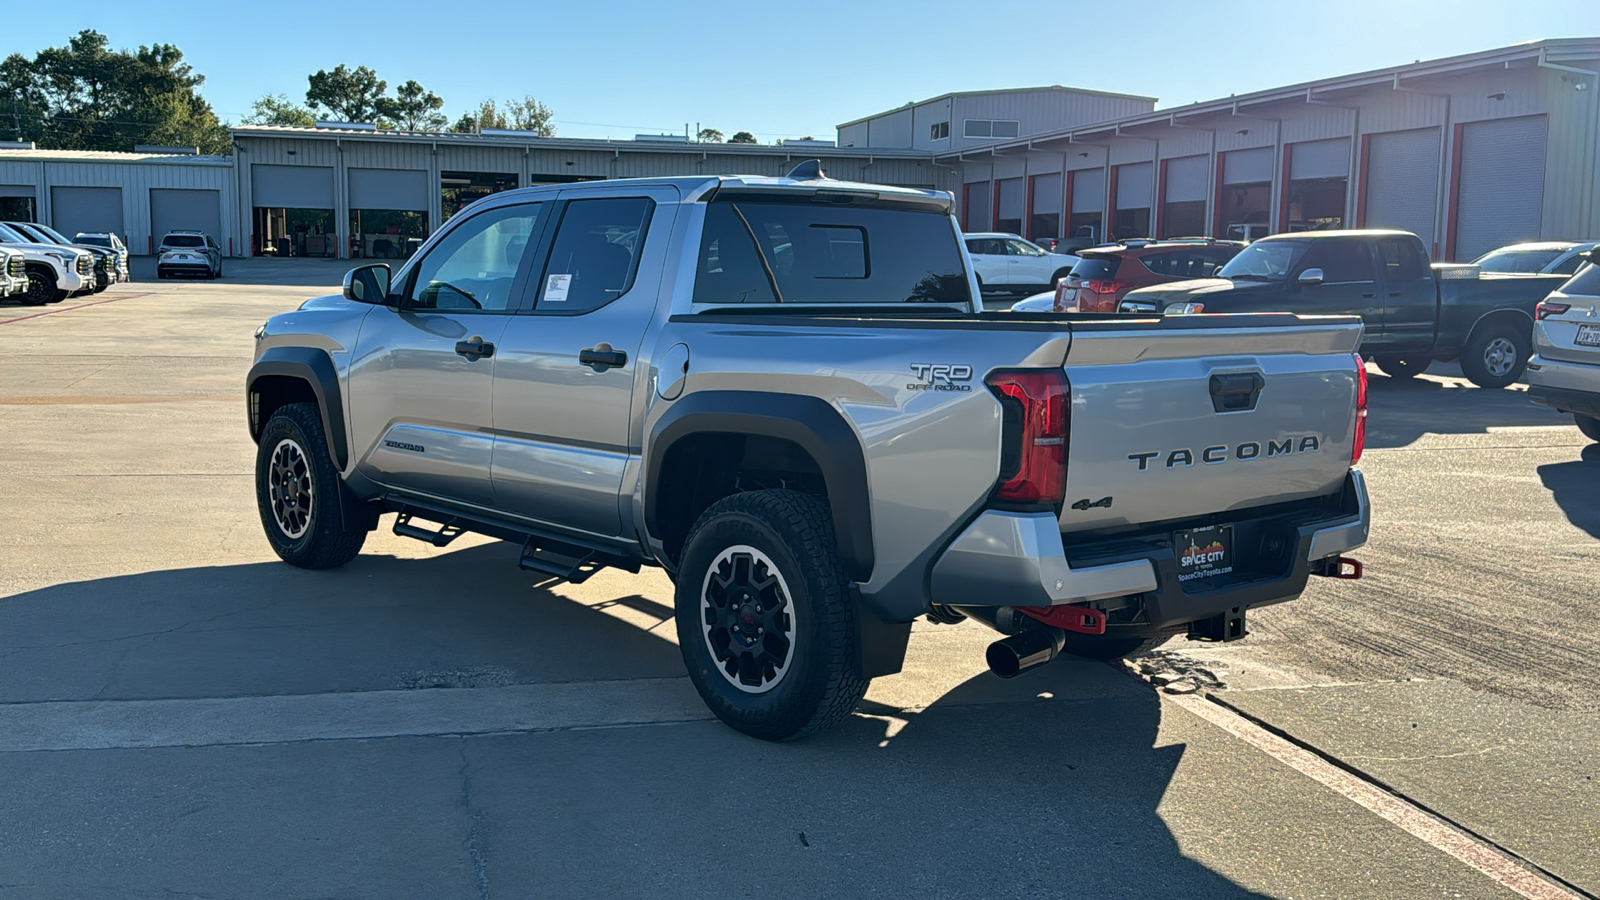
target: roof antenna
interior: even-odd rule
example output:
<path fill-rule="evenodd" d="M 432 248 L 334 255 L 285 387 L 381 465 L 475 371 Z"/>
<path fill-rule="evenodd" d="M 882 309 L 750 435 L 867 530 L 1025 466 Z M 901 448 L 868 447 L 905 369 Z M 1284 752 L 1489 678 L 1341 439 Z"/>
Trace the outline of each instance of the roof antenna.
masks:
<path fill-rule="evenodd" d="M 828 175 L 823 171 L 820 159 L 810 159 L 802 162 L 796 166 L 788 173 L 787 177 L 796 180 L 804 180 L 827 179 Z"/>

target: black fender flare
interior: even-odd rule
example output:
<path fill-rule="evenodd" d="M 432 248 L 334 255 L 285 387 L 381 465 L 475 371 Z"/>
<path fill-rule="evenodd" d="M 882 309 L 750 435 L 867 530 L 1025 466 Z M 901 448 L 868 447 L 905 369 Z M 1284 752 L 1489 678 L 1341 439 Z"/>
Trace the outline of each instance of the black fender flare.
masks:
<path fill-rule="evenodd" d="M 659 534 L 658 486 L 666 454 L 681 439 L 700 433 L 726 433 L 777 438 L 796 443 L 817 462 L 825 481 L 840 557 L 850 578 L 861 583 L 869 580 L 874 564 L 870 502 L 865 457 L 858 435 L 838 410 L 826 401 L 812 396 L 750 391 L 705 391 L 689 394 L 673 404 L 655 423 L 649 434 L 645 476 L 645 525 L 650 534 Z"/>
<path fill-rule="evenodd" d="M 256 392 L 255 384 L 263 377 L 278 376 L 297 379 L 308 384 L 316 398 L 332 461 L 341 473 L 348 463 L 348 442 L 344 424 L 344 414 L 339 380 L 331 358 L 325 350 L 305 347 L 273 347 L 264 351 L 248 372 L 246 388 L 247 413 L 252 441 L 258 441 L 264 422 L 258 421 L 252 397 Z"/>

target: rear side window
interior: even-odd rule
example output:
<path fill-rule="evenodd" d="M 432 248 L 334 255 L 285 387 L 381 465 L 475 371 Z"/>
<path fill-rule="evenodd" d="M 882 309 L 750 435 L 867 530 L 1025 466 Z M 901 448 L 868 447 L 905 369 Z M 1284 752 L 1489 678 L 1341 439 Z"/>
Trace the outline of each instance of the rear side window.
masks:
<path fill-rule="evenodd" d="M 1070 277 L 1082 280 L 1109 280 L 1113 279 L 1120 263 L 1120 258 L 1092 257 L 1083 257 L 1071 270 Z"/>
<path fill-rule="evenodd" d="M 1390 282 L 1410 281 L 1430 277 L 1429 269 L 1416 244 L 1408 240 L 1397 238 L 1384 238 L 1377 241 L 1380 261 L 1383 266 L 1386 280 Z"/>
<path fill-rule="evenodd" d="M 581 199 L 568 203 L 560 220 L 544 275 L 537 307 L 538 311 L 548 313 L 581 314 L 606 305 L 630 289 L 654 204 L 648 197 Z"/>
<path fill-rule="evenodd" d="M 1562 285 L 1559 290 L 1566 295 L 1600 296 L 1600 265 L 1586 264 L 1577 274 Z"/>
<path fill-rule="evenodd" d="M 970 239 L 966 241 L 969 253 L 980 255 L 1004 255 L 1005 251 L 1003 240 L 995 239 Z"/>
<path fill-rule="evenodd" d="M 1315 243 L 1303 259 L 1303 269 L 1322 268 L 1324 283 L 1341 283 L 1370 281 L 1374 278 L 1370 248 L 1365 240 L 1329 239 Z"/>
<path fill-rule="evenodd" d="M 1195 248 L 1167 251 L 1138 256 L 1137 260 L 1155 274 L 1174 278 L 1191 279 L 1211 277 L 1235 254 L 1231 251 L 1223 251 L 1216 248 Z"/>
<path fill-rule="evenodd" d="M 949 218 L 943 214 L 896 208 L 833 205 L 806 201 L 722 199 L 708 203 L 693 298 L 696 303 L 782 303 L 871 305 L 902 303 L 970 303 L 966 271 Z"/>
<path fill-rule="evenodd" d="M 1569 275 L 1574 274 L 1577 270 L 1585 261 L 1582 254 L 1574 254 L 1551 268 L 1550 270 L 1551 274 L 1564 274 Z"/>

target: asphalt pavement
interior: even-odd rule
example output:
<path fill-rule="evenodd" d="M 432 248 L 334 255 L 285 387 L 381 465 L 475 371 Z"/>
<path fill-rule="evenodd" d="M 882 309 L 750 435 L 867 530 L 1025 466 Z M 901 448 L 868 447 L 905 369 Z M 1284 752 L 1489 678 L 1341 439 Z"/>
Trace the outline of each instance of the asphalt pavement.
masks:
<path fill-rule="evenodd" d="M 1520 391 L 1478 391 L 1447 366 L 1407 384 L 1374 375 L 1367 471 L 1377 508 L 1361 582 L 1318 581 L 1303 599 L 1251 615 L 1251 638 L 1225 647 L 1176 642 L 1128 669 L 1068 659 L 1007 682 L 983 671 L 984 628 L 917 625 L 904 674 L 878 680 L 853 719 L 818 738 L 776 746 L 740 736 L 711 719 L 682 674 L 664 575 L 605 572 L 579 586 L 547 583 L 516 568 L 514 547 L 468 537 L 440 550 L 378 530 L 355 563 L 334 572 L 302 572 L 276 561 L 259 532 L 241 390 L 257 323 L 338 282 L 343 263 L 230 260 L 221 283 L 142 280 L 42 309 L 0 305 L 0 427 L 6 474 L 0 506 L 0 766 L 0 898 L 223 897 L 1517 897 L 1424 828 L 1404 829 L 1133 677 L 1167 669 L 1199 685 L 1211 708 L 1282 735 L 1486 846 L 1566 896 L 1600 893 L 1596 744 L 1600 456 L 1563 417 L 1528 404 Z"/>

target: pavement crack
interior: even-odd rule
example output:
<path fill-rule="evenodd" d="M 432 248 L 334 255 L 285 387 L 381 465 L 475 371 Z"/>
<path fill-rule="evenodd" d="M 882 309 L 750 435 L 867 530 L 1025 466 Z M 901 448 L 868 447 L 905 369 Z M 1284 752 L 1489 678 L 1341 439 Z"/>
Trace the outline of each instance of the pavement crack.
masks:
<path fill-rule="evenodd" d="M 480 845 L 480 827 L 485 820 L 485 812 L 474 807 L 470 766 L 467 750 L 467 743 L 464 738 L 460 743 L 461 761 L 460 775 L 462 782 L 462 805 L 468 816 L 469 826 L 465 844 L 466 851 L 473 864 L 473 872 L 480 900 L 490 900 L 490 892 L 486 858 Z"/>
<path fill-rule="evenodd" d="M 1339 758 L 1348 761 L 1389 761 L 1403 762 L 1443 760 L 1486 755 L 1508 749 L 1507 745 L 1497 745 L 1480 749 L 1441 754 L 1427 754 L 1415 756 L 1379 756 L 1345 755 L 1341 754 Z"/>

